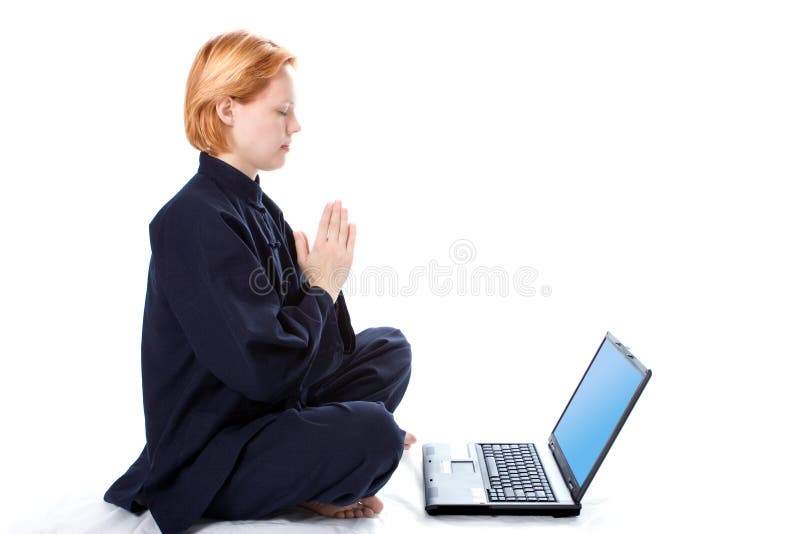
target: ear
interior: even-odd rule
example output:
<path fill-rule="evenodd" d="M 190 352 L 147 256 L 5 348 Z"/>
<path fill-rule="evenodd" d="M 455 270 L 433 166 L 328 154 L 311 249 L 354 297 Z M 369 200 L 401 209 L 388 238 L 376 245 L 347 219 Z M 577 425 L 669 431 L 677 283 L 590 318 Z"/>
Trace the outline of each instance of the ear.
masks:
<path fill-rule="evenodd" d="M 218 116 L 223 123 L 228 126 L 233 126 L 233 111 L 232 113 L 233 102 L 232 97 L 227 96 L 219 100 L 216 104 L 216 112 Z"/>

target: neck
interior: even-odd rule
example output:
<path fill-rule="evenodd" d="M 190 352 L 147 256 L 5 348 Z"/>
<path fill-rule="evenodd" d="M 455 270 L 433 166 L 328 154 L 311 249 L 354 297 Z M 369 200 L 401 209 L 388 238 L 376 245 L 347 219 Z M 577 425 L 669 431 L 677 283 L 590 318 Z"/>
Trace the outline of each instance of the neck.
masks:
<path fill-rule="evenodd" d="M 216 157 L 232 166 L 248 176 L 251 180 L 255 180 L 258 170 L 243 161 L 235 155 L 231 153 L 221 153 L 214 157 Z"/>

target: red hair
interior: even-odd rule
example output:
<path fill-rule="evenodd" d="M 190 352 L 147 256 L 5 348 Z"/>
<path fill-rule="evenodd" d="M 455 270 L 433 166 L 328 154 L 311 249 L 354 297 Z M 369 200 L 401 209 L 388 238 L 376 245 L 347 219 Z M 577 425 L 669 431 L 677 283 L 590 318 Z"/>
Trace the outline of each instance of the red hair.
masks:
<path fill-rule="evenodd" d="M 187 80 L 184 110 L 185 129 L 187 138 L 192 146 L 213 156 L 230 150 L 223 124 L 216 112 L 216 104 L 222 98 L 229 96 L 246 104 L 268 86 L 270 78 L 276 75 L 285 62 L 296 68 L 297 60 L 288 50 L 267 39 L 252 34 L 244 30 L 220 34 L 207 41 L 199 51 L 193 63 Z"/>

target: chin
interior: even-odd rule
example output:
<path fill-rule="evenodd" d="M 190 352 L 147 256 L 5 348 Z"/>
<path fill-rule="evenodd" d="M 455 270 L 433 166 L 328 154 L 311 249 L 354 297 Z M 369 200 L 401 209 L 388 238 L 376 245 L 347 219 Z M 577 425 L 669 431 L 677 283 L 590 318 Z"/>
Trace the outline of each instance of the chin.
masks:
<path fill-rule="evenodd" d="M 264 162 L 259 165 L 258 169 L 266 172 L 278 169 L 284 166 L 284 161 L 277 161 L 271 160 L 273 161 Z"/>

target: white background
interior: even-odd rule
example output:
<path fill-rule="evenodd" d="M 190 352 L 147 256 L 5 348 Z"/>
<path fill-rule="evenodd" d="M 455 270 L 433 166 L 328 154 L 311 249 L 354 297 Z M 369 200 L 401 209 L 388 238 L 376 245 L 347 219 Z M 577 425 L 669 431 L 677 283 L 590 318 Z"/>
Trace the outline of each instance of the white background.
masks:
<path fill-rule="evenodd" d="M 100 500 L 106 488 L 129 467 L 144 445 L 139 343 L 149 255 L 148 223 L 159 208 L 196 172 L 198 154 L 183 136 L 183 92 L 189 67 L 200 45 L 219 32 L 245 28 L 276 41 L 297 55 L 297 113 L 301 126 L 283 169 L 261 174 L 263 190 L 281 206 L 290 225 L 312 236 L 325 201 L 341 198 L 358 228 L 356 256 L 346 294 L 355 330 L 386 324 L 401 328 L 414 348 L 413 378 L 395 418 L 423 442 L 456 439 L 545 439 L 607 329 L 653 370 L 653 378 L 586 497 L 598 529 L 665 531 L 691 526 L 779 526 L 791 520 L 798 472 L 795 370 L 798 353 L 798 179 L 800 175 L 800 16 L 793 2 L 411 2 L 395 2 L 127 3 L 16 3 L 0 8 L 0 52 L 2 56 L 2 392 L 2 497 L 5 525 L 90 493 Z M 519 268 L 536 268 L 535 296 L 456 286 L 483 266 L 511 278 Z M 452 270 L 450 292 L 430 288 L 433 263 Z M 363 282 L 369 269 L 396 273 L 398 288 Z M 428 269 L 417 288 L 408 289 L 413 268 Z M 453 243 L 471 255 L 459 261 Z"/>

